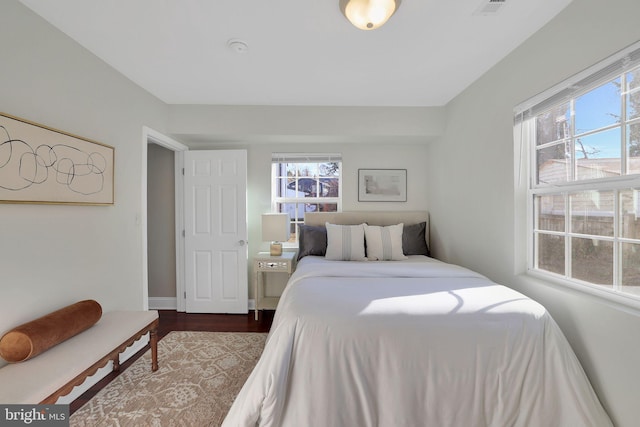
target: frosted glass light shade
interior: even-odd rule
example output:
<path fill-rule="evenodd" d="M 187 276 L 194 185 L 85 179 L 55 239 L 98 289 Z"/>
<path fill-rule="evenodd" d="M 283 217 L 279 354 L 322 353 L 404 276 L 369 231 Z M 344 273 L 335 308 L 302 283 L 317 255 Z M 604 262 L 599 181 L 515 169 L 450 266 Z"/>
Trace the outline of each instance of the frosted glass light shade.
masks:
<path fill-rule="evenodd" d="M 393 15 L 399 6 L 401 0 L 340 0 L 340 7 L 343 13 L 352 24 L 358 28 L 364 30 L 372 30 L 378 28 L 386 23 L 389 18 Z"/>

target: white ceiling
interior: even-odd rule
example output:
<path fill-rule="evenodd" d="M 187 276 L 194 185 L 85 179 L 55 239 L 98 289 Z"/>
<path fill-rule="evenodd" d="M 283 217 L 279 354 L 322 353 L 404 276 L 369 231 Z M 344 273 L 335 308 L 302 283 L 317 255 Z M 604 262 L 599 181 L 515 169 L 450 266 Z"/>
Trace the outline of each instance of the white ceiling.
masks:
<path fill-rule="evenodd" d="M 386 25 L 374 31 L 361 31 L 352 26 L 340 12 L 337 0 L 20 0 L 24 4 L 131 80 L 168 104 L 372 106 L 440 106 L 448 102 L 568 5 L 571 0 L 508 0 L 495 15 L 484 16 L 473 13 L 491 0 L 403 0 L 399 9 Z M 239 38 L 248 44 L 248 51 L 242 55 L 226 47 L 229 39 Z"/>

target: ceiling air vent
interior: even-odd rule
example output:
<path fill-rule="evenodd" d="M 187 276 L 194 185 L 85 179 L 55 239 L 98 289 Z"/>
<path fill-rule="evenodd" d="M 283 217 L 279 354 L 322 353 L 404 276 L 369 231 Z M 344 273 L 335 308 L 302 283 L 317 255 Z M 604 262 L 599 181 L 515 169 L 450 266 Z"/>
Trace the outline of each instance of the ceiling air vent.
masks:
<path fill-rule="evenodd" d="M 480 5 L 473 14 L 482 16 L 491 15 L 497 14 L 505 4 L 507 0 L 483 0 Z"/>

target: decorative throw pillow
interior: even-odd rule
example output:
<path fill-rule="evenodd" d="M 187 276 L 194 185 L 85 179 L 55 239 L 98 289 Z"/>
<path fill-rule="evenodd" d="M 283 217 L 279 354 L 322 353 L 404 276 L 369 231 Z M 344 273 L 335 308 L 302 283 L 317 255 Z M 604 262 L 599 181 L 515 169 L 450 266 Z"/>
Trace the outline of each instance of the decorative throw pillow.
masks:
<path fill-rule="evenodd" d="M 402 239 L 403 251 L 404 255 L 422 255 L 431 256 L 425 239 L 426 227 L 426 222 L 421 222 L 421 223 L 404 226 Z"/>
<path fill-rule="evenodd" d="M 365 236 L 367 251 L 367 258 L 370 260 L 378 260 L 382 261 L 395 260 L 402 260 L 407 259 L 403 252 L 402 243 L 403 227 L 403 223 L 389 226 L 374 226 L 364 225 Z"/>
<path fill-rule="evenodd" d="M 7 332 L 0 339 L 0 357 L 11 363 L 22 362 L 36 356 L 54 346 L 88 329 L 100 320 L 102 313 L 102 306 L 96 300 L 83 300 L 67 306 L 31 321 L 18 326 Z"/>
<path fill-rule="evenodd" d="M 325 256 L 327 247 L 327 230 L 325 226 L 313 226 L 301 224 L 299 227 L 299 234 L 298 239 L 299 245 L 298 256 L 298 260 L 306 256 L 310 255 Z"/>
<path fill-rule="evenodd" d="M 356 225 L 338 225 L 326 223 L 327 237 L 327 248 L 325 258 L 331 260 L 339 260 L 362 261 L 366 261 L 364 243 L 364 224 Z"/>

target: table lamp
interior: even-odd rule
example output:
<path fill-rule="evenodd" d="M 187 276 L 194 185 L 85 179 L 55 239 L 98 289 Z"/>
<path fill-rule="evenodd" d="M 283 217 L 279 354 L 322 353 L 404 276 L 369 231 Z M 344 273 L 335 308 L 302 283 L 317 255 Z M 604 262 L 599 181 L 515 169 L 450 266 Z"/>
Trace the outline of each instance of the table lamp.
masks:
<path fill-rule="evenodd" d="M 271 241 L 270 250 L 270 256 L 280 256 L 282 253 L 282 242 L 289 240 L 290 232 L 289 215 L 286 213 L 267 213 L 262 215 L 262 241 Z"/>

